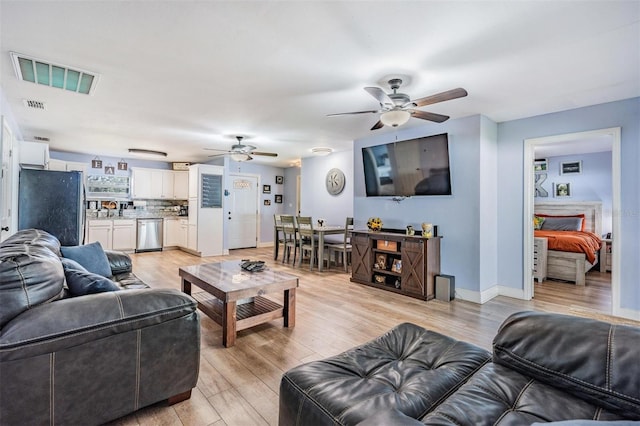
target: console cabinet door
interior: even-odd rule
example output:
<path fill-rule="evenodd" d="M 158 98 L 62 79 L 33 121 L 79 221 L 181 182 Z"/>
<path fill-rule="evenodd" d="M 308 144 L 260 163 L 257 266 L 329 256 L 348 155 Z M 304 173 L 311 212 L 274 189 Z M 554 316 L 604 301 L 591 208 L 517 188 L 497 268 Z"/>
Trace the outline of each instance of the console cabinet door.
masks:
<path fill-rule="evenodd" d="M 425 240 L 419 239 L 407 239 L 402 242 L 401 252 L 402 254 L 402 267 L 401 288 L 403 293 L 421 297 L 425 297 Z"/>
<path fill-rule="evenodd" d="M 365 234 L 360 234 L 354 233 L 351 240 L 352 248 L 352 279 L 357 281 L 370 282 L 372 276 L 371 263 L 372 265 L 371 256 L 370 238 Z"/>

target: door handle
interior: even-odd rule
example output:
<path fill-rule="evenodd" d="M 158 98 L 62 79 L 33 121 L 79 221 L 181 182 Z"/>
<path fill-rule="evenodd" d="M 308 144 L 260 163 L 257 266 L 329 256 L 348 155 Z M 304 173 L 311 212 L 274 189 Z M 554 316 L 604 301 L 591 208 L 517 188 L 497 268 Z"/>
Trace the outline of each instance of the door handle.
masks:
<path fill-rule="evenodd" d="M 9 231 L 9 227 L 7 226 L 5 227 L 0 228 L 1 231 Z"/>

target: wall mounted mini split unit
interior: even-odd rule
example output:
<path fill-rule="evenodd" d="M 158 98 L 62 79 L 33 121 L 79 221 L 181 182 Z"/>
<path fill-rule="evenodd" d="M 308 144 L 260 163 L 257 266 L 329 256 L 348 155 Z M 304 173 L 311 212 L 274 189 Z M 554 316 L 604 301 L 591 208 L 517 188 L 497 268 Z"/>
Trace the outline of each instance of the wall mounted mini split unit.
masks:
<path fill-rule="evenodd" d="M 92 94 L 96 87 L 99 77 L 98 73 L 88 71 L 73 67 L 57 64 L 14 52 L 10 52 L 14 70 L 18 79 L 29 82 L 61 89 L 82 94 Z"/>

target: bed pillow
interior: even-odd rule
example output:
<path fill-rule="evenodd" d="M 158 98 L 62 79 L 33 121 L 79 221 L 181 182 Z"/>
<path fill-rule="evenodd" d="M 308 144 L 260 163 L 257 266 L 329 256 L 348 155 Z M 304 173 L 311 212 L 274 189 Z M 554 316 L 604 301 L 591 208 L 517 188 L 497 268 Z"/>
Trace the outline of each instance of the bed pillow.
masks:
<path fill-rule="evenodd" d="M 114 282 L 100 275 L 89 272 L 85 270 L 67 269 L 65 272 L 65 277 L 69 291 L 72 296 L 80 296 L 97 293 L 104 292 L 116 291 L 120 289 Z"/>
<path fill-rule="evenodd" d="M 540 229 L 550 231 L 579 231 L 582 229 L 583 219 L 576 217 L 545 217 Z"/>
<path fill-rule="evenodd" d="M 541 217 L 546 219 L 549 218 L 581 218 L 582 220 L 581 228 L 576 230 L 580 231 L 583 231 L 583 233 L 586 229 L 586 215 L 584 214 L 559 215 L 546 214 L 540 213 L 535 213 L 536 216 Z"/>
<path fill-rule="evenodd" d="M 534 215 L 533 220 L 534 231 L 535 230 L 540 230 L 545 218 L 537 216 Z"/>
<path fill-rule="evenodd" d="M 109 261 L 100 243 L 98 242 L 77 246 L 65 246 L 61 247 L 62 256 L 74 260 L 84 267 L 88 271 L 108 278 L 112 276 Z"/>

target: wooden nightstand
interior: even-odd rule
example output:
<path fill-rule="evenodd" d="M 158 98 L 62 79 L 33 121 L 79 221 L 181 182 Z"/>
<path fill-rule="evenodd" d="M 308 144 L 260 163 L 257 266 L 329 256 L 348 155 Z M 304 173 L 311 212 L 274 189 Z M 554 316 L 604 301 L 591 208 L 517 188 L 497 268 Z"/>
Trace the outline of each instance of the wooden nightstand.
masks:
<path fill-rule="evenodd" d="M 612 239 L 602 239 L 603 244 L 600 250 L 600 272 L 608 272 L 612 270 L 612 258 L 611 260 L 612 252 Z"/>
<path fill-rule="evenodd" d="M 533 276 L 538 282 L 542 282 L 546 279 L 547 271 L 547 258 L 548 242 L 547 238 L 534 238 L 534 249 L 533 253 L 534 257 L 533 262 Z"/>

